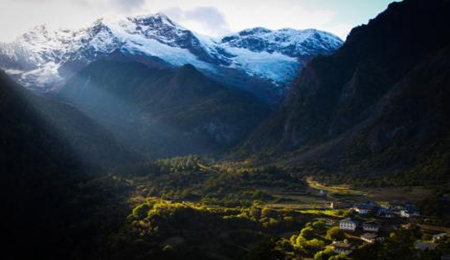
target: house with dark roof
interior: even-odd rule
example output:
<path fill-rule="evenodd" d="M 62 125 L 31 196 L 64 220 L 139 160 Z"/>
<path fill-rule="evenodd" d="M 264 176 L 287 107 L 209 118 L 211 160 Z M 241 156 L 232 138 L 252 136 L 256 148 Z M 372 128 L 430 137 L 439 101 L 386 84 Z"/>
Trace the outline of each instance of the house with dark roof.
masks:
<path fill-rule="evenodd" d="M 442 233 L 433 235 L 432 236 L 433 243 L 434 242 L 438 241 L 449 236 L 447 233 Z"/>
<path fill-rule="evenodd" d="M 374 232 L 378 232 L 380 228 L 380 224 L 376 222 L 370 221 L 372 222 L 367 222 L 363 223 L 363 230 L 365 231 Z"/>
<path fill-rule="evenodd" d="M 394 212 L 392 210 L 382 207 L 378 209 L 377 216 L 383 218 L 388 218 L 386 219 L 394 218 Z"/>
<path fill-rule="evenodd" d="M 333 241 L 332 245 L 331 245 L 334 251 L 335 252 L 339 254 L 343 253 L 344 254 L 348 255 L 351 254 L 354 248 L 354 247 L 351 243 L 347 243 L 338 241 L 334 242 Z"/>
<path fill-rule="evenodd" d="M 421 251 L 430 250 L 434 250 L 437 246 L 437 244 L 432 242 L 422 242 L 420 241 L 415 244 L 415 248 Z"/>
<path fill-rule="evenodd" d="M 371 201 L 366 202 L 357 204 L 354 205 L 353 210 L 357 212 L 358 214 L 362 215 L 366 215 L 372 212 L 378 205 L 375 203 Z"/>

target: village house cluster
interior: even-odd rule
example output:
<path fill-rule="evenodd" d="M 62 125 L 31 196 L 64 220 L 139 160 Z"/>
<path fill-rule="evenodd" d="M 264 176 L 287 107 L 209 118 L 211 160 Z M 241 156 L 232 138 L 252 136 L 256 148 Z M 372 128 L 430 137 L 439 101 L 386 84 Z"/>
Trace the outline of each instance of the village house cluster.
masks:
<path fill-rule="evenodd" d="M 399 202 L 395 201 L 391 202 L 387 205 L 380 205 L 371 201 L 361 203 L 353 204 L 338 202 L 331 203 L 330 207 L 333 209 L 347 209 L 354 212 L 353 217 L 342 218 L 338 223 L 339 229 L 350 233 L 354 237 L 358 237 L 364 243 L 382 243 L 390 232 L 396 229 L 407 221 L 409 224 L 410 219 L 419 218 L 421 215 L 413 203 Z M 420 250 L 431 250 L 437 246 L 435 242 L 450 235 L 446 232 L 432 235 L 432 241 L 421 241 L 417 243 L 416 248 Z M 351 254 L 355 247 L 353 244 L 347 241 L 334 241 L 331 245 L 336 253 Z"/>

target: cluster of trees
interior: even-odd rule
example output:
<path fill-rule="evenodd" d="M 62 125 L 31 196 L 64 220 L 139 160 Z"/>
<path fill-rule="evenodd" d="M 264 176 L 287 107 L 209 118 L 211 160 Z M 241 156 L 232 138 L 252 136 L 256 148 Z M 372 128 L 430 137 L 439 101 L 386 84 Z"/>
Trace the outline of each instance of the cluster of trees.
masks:
<path fill-rule="evenodd" d="M 245 166 L 245 167 L 233 165 L 227 165 L 227 163 L 222 163 L 220 166 L 221 171 L 229 175 L 236 176 L 245 181 L 247 185 L 252 186 L 260 186 L 281 187 L 287 190 L 297 190 L 305 188 L 306 186 L 302 175 L 300 175 L 295 171 L 290 170 L 290 169 L 273 165 L 268 166 L 260 167 Z"/>
<path fill-rule="evenodd" d="M 368 151 L 359 150 L 356 143 L 353 147 L 339 162 L 334 162 L 323 160 L 316 160 L 297 167 L 292 170 L 301 174 L 314 175 L 317 180 L 323 183 L 332 184 L 340 184 L 345 183 L 360 187 L 410 186 L 433 185 L 448 185 L 450 182 L 450 153 L 448 150 L 448 138 L 443 138 L 439 143 L 431 143 L 425 148 L 413 156 L 414 159 L 409 161 L 401 160 L 398 155 L 407 152 L 409 148 L 394 146 L 384 150 L 368 155 Z M 395 167 L 385 167 L 394 163 Z M 355 142 L 358 143 L 358 137 Z"/>
<path fill-rule="evenodd" d="M 209 158 L 201 157 L 197 155 L 186 155 L 188 156 L 175 157 L 164 159 L 159 160 L 156 162 L 160 165 L 162 172 L 167 173 L 174 173 L 188 171 L 196 171 L 200 170 L 200 165 L 207 162 L 211 161 L 211 159 Z"/>
<path fill-rule="evenodd" d="M 250 244 L 263 240 L 265 235 L 261 232 L 263 228 L 260 220 L 271 213 L 256 207 L 245 209 L 232 209 L 216 207 L 208 207 L 192 203 L 181 203 L 152 198 L 145 200 L 133 209 L 120 233 L 116 235 L 113 243 L 114 249 L 123 252 L 125 243 L 129 248 L 137 249 L 132 259 L 142 259 L 148 256 L 171 259 L 205 259 L 208 254 L 215 254 L 219 252 L 225 256 L 234 259 L 243 257 L 247 253 L 246 247 Z M 115 255 L 123 255 L 121 252 Z M 149 251 L 143 250 L 144 247 Z M 148 252 L 152 252 L 150 256 Z"/>
<path fill-rule="evenodd" d="M 251 207 L 235 208 L 209 207 L 201 204 L 188 202 L 181 203 L 153 198 L 147 198 L 136 206 L 128 217 L 126 224 L 114 238 L 110 244 L 115 245 L 111 248 L 123 252 L 115 255 L 120 255 L 131 248 L 136 251 L 133 255 L 141 257 L 147 256 L 158 257 L 194 257 L 201 259 L 209 253 L 218 252 L 232 259 L 273 259 L 264 257 L 279 255 L 292 256 L 288 259 L 295 259 L 295 256 L 312 256 L 319 251 L 323 251 L 328 240 L 321 236 L 338 236 L 332 232 L 328 235 L 326 224 L 322 221 L 307 223 L 304 229 L 290 240 L 275 238 L 274 235 L 292 230 L 299 226 L 303 226 L 306 220 L 304 215 L 291 210 L 276 210 L 262 205 L 256 202 Z M 151 255 L 142 248 L 152 251 Z M 256 242 L 258 246 L 253 246 Z"/>
<path fill-rule="evenodd" d="M 139 193 L 145 197 L 157 197 L 169 200 L 180 201 L 184 200 L 201 202 L 207 205 L 218 205 L 228 207 L 249 207 L 256 201 L 266 202 L 275 200 L 275 198 L 263 190 L 267 187 L 278 187 L 284 190 L 302 190 L 305 186 L 302 177 L 275 166 L 256 168 L 249 167 L 243 168 L 226 164 L 214 165 L 214 160 L 210 158 L 191 155 L 190 156 L 178 157 L 143 163 L 132 166 L 123 166 L 113 172 L 120 175 L 124 172 L 128 172 L 127 176 L 140 186 Z"/>
<path fill-rule="evenodd" d="M 447 197 L 435 196 L 437 197 L 426 198 L 418 204 L 418 208 L 423 215 L 427 216 L 427 224 L 442 226 L 450 226 L 450 201 Z"/>
<path fill-rule="evenodd" d="M 328 245 L 334 240 L 344 239 L 344 233 L 340 230 L 333 227 L 329 228 L 324 220 L 319 220 L 318 221 L 308 222 L 298 234 L 291 236 L 289 240 L 277 237 L 272 237 L 262 242 L 259 246 L 254 248 L 248 255 L 248 259 L 294 259 L 313 258 L 317 260 L 345 260 L 349 259 L 347 256 L 335 253 Z"/>
<path fill-rule="evenodd" d="M 297 253 L 305 257 L 310 257 L 323 250 L 325 250 L 325 246 L 330 243 L 327 237 L 333 233 L 328 234 L 328 228 L 326 224 L 322 219 L 318 221 L 312 222 L 307 223 L 305 227 L 302 229 L 298 235 L 294 235 L 290 238 L 290 242 Z"/>
<path fill-rule="evenodd" d="M 304 224 L 306 219 L 305 216 L 297 212 L 293 211 L 287 209 L 277 210 L 254 203 L 252 207 L 246 208 L 241 209 L 241 213 L 237 217 L 249 219 L 260 224 L 261 229 L 267 231 L 280 232 L 284 232 L 289 231 L 293 229 Z"/>

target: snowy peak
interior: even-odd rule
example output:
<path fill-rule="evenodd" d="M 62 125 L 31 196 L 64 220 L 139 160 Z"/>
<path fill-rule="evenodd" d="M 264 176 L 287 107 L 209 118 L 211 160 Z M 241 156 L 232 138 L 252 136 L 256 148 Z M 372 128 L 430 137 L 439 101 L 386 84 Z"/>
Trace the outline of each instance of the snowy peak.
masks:
<path fill-rule="evenodd" d="M 172 43 L 179 37 L 186 35 L 189 31 L 183 28 L 178 26 L 173 22 L 166 16 L 161 14 L 157 14 L 155 15 L 146 17 L 142 16 L 134 18 L 127 18 L 128 21 L 132 23 L 133 27 L 128 27 L 127 30 L 130 33 L 143 35 L 150 39 L 155 39 L 162 42 L 168 43 Z"/>
<path fill-rule="evenodd" d="M 96 20 L 91 27 L 90 27 L 85 31 L 92 37 L 100 33 L 105 32 L 111 32 L 111 30 L 103 17 L 100 19 Z M 83 32 L 83 30 L 80 31 Z"/>
<path fill-rule="evenodd" d="M 160 65 L 179 67 L 189 63 L 201 71 L 224 81 L 231 76 L 239 78 L 234 84 L 239 87 L 250 82 L 262 82 L 274 85 L 275 92 L 283 94 L 290 82 L 308 59 L 319 54 L 328 55 L 341 46 L 342 41 L 334 35 L 316 30 L 297 30 L 291 29 L 273 30 L 257 27 L 226 36 L 219 40 L 197 34 L 176 23 L 161 12 L 153 15 L 111 19 L 105 18 L 99 19 L 87 28 L 76 30 L 51 30 L 44 25 L 36 27 L 11 43 L 0 45 L 0 66 L 16 78 L 23 85 L 46 92 L 55 90 L 77 71 L 97 60 L 120 57 L 149 64 L 156 61 Z"/>
<path fill-rule="evenodd" d="M 38 42 L 45 41 L 49 40 L 49 30 L 48 30 L 46 25 L 45 24 L 43 25 L 38 25 L 28 32 L 22 35 L 19 39 L 29 42 Z"/>
<path fill-rule="evenodd" d="M 181 26 L 175 23 L 168 17 L 165 14 L 161 13 L 157 13 L 157 14 L 149 16 L 138 16 L 133 18 L 133 17 L 127 18 L 133 21 L 138 25 L 148 26 L 153 28 L 155 29 L 167 27 L 180 27 L 181 29 Z"/>
<path fill-rule="evenodd" d="M 272 30 L 262 27 L 256 27 L 252 28 L 246 29 L 238 33 L 241 36 L 246 36 L 250 35 L 263 34 L 272 33 Z"/>
<path fill-rule="evenodd" d="M 267 52 L 271 53 L 278 52 L 290 57 L 311 56 L 315 56 L 320 54 L 329 55 L 341 46 L 343 42 L 340 38 L 332 34 L 314 29 L 298 30 L 288 28 L 277 30 L 270 30 L 265 28 L 257 27 L 258 28 L 247 29 L 235 34 L 232 34 L 224 37 L 220 42 L 231 47 L 248 49 L 254 52 Z"/>

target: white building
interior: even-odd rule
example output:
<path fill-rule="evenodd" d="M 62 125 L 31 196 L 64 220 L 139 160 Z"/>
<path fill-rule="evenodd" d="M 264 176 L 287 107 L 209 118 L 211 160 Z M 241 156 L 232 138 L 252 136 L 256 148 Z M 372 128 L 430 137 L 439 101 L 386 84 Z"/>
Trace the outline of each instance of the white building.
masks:
<path fill-rule="evenodd" d="M 401 217 L 405 218 L 418 217 L 420 216 L 420 213 L 417 211 L 405 209 L 403 210 L 401 210 L 400 213 Z"/>
<path fill-rule="evenodd" d="M 361 240 L 362 240 L 368 243 L 382 242 L 385 239 L 382 237 L 380 237 L 376 234 L 370 233 L 366 233 L 361 236 Z"/>
<path fill-rule="evenodd" d="M 357 221 L 350 218 L 348 218 L 341 220 L 339 223 L 339 228 L 342 230 L 346 230 L 355 231 L 358 225 L 358 223 Z"/>

